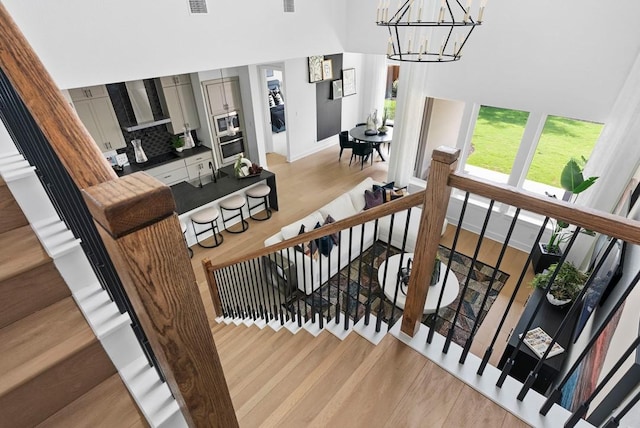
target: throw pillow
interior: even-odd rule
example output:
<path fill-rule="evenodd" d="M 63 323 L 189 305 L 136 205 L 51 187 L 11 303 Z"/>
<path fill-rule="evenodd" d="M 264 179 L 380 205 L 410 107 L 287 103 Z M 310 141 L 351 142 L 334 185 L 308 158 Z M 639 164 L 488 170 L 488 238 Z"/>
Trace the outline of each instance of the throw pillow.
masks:
<path fill-rule="evenodd" d="M 373 191 L 365 190 L 364 194 L 365 200 L 365 205 L 364 210 L 366 210 L 380 205 L 384 203 L 384 194 L 381 188 L 377 190 Z"/>
<path fill-rule="evenodd" d="M 403 197 L 406 193 L 406 188 L 401 188 L 403 189 L 385 189 L 384 194 L 384 202 L 389 202 L 396 199 Z"/>
<path fill-rule="evenodd" d="M 324 223 L 323 226 L 335 222 L 335 220 L 331 215 L 327 215 Z M 335 245 L 338 245 L 339 240 L 338 233 L 334 233 L 334 234 L 329 235 Z"/>
<path fill-rule="evenodd" d="M 313 240 L 303 245 L 303 253 L 308 256 L 315 260 L 317 260 L 318 256 L 318 246 L 315 240 Z"/>
<path fill-rule="evenodd" d="M 294 250 L 301 251 L 299 252 L 304 252 L 304 246 L 301 244 L 299 244 L 294 247 Z M 298 234 L 299 235 L 305 233 L 306 226 L 303 224 L 301 224 L 300 227 Z"/>
<path fill-rule="evenodd" d="M 318 247 L 320 253 L 326 257 L 328 257 L 333 247 L 334 242 L 330 236 L 324 236 L 315 240 Z M 320 223 L 318 222 L 314 229 L 317 229 L 321 227 Z"/>
<path fill-rule="evenodd" d="M 388 190 L 393 190 L 394 188 L 395 183 L 396 182 L 392 181 L 381 186 L 376 184 L 373 184 L 372 187 L 372 191 L 375 191 L 379 189 Z"/>

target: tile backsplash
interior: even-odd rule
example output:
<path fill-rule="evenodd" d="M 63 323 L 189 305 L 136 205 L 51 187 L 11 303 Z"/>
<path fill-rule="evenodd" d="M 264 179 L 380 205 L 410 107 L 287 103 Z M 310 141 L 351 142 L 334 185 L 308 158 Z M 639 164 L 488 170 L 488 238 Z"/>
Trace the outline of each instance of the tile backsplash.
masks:
<path fill-rule="evenodd" d="M 125 140 L 127 144 L 126 148 L 118 149 L 117 153 L 125 153 L 131 163 L 135 163 L 135 157 L 133 147 L 130 141 L 137 138 L 141 140 L 143 149 L 148 158 L 164 154 L 173 150 L 170 144 L 173 136 L 168 130 L 165 124 L 132 132 L 122 131 Z M 119 124 L 123 127 L 136 122 L 135 117 L 127 91 L 124 83 L 106 84 Z M 144 82 L 149 99 L 154 119 L 159 119 L 165 116 L 162 109 L 157 91 L 152 79 L 145 79 Z M 196 130 L 191 130 L 194 141 L 198 141 Z"/>

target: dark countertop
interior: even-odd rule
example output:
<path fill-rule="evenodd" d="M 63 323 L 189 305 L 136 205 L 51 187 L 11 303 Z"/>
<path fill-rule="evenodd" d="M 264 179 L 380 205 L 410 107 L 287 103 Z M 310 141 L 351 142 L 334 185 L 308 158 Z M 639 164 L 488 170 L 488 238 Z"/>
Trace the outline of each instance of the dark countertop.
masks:
<path fill-rule="evenodd" d="M 193 148 L 184 150 L 180 153 L 174 152 L 170 152 L 149 158 L 147 162 L 141 164 L 133 163 L 124 167 L 122 172 L 117 172 L 119 176 L 130 174 L 135 172 L 142 171 L 181 159 L 184 159 L 196 155 L 204 153 L 211 153 L 211 148 L 204 146 L 197 146 Z"/>
<path fill-rule="evenodd" d="M 235 178 L 233 170 L 233 166 L 230 165 L 219 169 L 223 176 L 217 179 L 217 183 L 212 182 L 204 184 L 202 188 L 195 187 L 185 182 L 181 182 L 170 187 L 176 203 L 176 210 L 178 214 L 182 214 L 228 195 L 242 189 L 250 186 L 263 180 L 267 180 L 273 183 L 272 190 L 275 186 L 275 174 L 264 169 L 259 176 L 244 178 Z M 272 205 L 277 211 L 277 206 Z"/>

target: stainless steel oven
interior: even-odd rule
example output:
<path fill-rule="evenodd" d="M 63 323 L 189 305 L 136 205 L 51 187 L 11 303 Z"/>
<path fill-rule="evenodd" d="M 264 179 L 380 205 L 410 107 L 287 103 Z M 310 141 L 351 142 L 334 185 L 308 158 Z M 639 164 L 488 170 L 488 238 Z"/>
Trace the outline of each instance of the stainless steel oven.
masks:
<path fill-rule="evenodd" d="M 232 163 L 237 159 L 238 155 L 245 152 L 244 141 L 243 135 L 240 132 L 233 136 L 220 136 L 218 143 L 220 158 L 222 160 L 222 164 L 225 165 Z"/>

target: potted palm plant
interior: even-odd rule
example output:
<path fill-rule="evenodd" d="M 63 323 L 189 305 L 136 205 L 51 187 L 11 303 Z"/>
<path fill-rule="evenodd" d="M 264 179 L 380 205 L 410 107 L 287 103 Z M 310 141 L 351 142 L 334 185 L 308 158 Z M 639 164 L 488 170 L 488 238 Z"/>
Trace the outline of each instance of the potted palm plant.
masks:
<path fill-rule="evenodd" d="M 551 235 L 549 239 L 546 243 L 539 243 L 534 249 L 532 253 L 532 263 L 535 274 L 542 272 L 552 264 L 557 262 L 563 254 L 560 245 L 568 240 L 570 236 L 569 224 L 561 220 L 555 220 L 553 226 Z M 590 187 L 594 184 L 598 177 L 590 177 L 585 179 L 583 175 L 583 167 L 586 162 L 585 158 L 577 159 L 571 158 L 562 170 L 560 183 L 563 189 L 569 192 L 573 195 L 577 195 Z"/>

